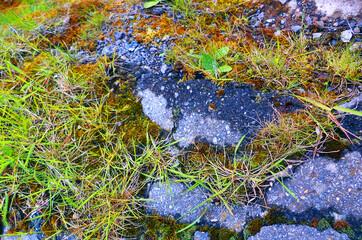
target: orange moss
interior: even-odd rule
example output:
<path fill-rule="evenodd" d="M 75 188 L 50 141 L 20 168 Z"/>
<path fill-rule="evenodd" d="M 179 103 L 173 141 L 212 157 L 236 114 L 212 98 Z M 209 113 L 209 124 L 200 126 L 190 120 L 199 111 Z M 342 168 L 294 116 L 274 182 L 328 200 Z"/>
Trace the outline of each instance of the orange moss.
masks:
<path fill-rule="evenodd" d="M 350 226 L 349 223 L 346 222 L 341 220 L 339 220 L 333 223 L 333 229 L 338 230 L 342 229 L 343 228 L 348 228 Z"/>
<path fill-rule="evenodd" d="M 13 11 L 13 7 L 14 8 L 18 7 L 21 3 L 21 0 L 13 0 L 11 1 L 0 1 L 0 14 L 5 12 L 8 11 Z"/>
<path fill-rule="evenodd" d="M 318 223 L 320 220 L 319 218 L 315 218 L 317 219 L 312 219 L 310 225 L 312 227 L 316 228 Z"/>

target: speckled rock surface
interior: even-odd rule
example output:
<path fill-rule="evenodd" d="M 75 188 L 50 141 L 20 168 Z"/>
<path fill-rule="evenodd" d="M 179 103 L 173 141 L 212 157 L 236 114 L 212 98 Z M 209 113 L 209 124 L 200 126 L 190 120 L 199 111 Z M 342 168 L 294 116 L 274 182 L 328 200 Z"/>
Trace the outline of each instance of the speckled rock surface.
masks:
<path fill-rule="evenodd" d="M 340 161 L 336 162 L 331 159 L 322 157 L 312 159 L 303 164 L 295 173 L 292 179 L 284 180 L 284 184 L 290 191 L 294 193 L 298 200 L 292 196 L 278 183 L 267 192 L 266 196 L 268 205 L 276 205 L 285 207 L 294 213 L 301 213 L 309 209 L 314 209 L 318 211 L 326 211 L 327 214 L 332 215 L 338 214 L 340 218 L 356 225 L 360 224 L 362 212 L 362 200 L 361 195 L 362 181 L 361 172 L 362 168 L 361 161 L 361 152 L 354 151 L 345 155 Z"/>
<path fill-rule="evenodd" d="M 316 4 L 318 10 L 324 13 L 328 16 L 337 16 L 345 18 L 349 16 L 354 16 L 361 15 L 362 7 L 362 1 L 350 0 L 314 0 Z"/>
<path fill-rule="evenodd" d="M 254 236 L 247 239 L 250 240 L 279 240 L 283 239 L 284 240 L 347 240 L 350 238 L 345 234 L 341 234 L 331 228 L 321 232 L 314 228 L 302 225 L 297 226 L 293 225 L 274 225 L 270 226 L 265 226 L 261 228 L 261 231 Z"/>
<path fill-rule="evenodd" d="M 171 216 L 176 219 L 177 219 L 184 215 L 180 220 L 181 223 L 191 223 L 197 220 L 201 216 L 202 216 L 198 222 L 201 224 L 206 224 L 209 226 L 216 226 L 234 230 L 240 232 L 246 224 L 246 222 L 253 218 L 260 216 L 262 210 L 257 206 L 247 206 L 249 207 L 238 206 L 232 207 L 233 216 L 225 207 L 215 205 L 215 204 L 207 202 L 208 195 L 206 191 L 200 187 L 199 187 L 187 192 L 189 187 L 182 183 L 176 183 L 164 184 L 154 183 L 151 187 L 149 193 L 149 199 L 154 201 L 146 201 L 146 213 L 156 213 L 162 216 Z"/>
<path fill-rule="evenodd" d="M 194 240 L 210 240 L 210 237 L 208 232 L 204 232 L 196 231 L 194 235 Z"/>
<path fill-rule="evenodd" d="M 180 147 L 186 147 L 195 142 L 205 142 L 220 146 L 237 144 L 243 135 L 246 135 L 246 139 L 251 138 L 256 133 L 260 123 L 273 119 L 275 111 L 289 112 L 302 107 L 302 103 L 290 96 L 284 96 L 280 93 L 275 91 L 271 92 L 266 92 L 255 90 L 249 85 L 237 83 L 228 84 L 221 88 L 209 80 L 201 79 L 189 80 L 189 81 L 176 84 L 174 80 L 160 80 L 154 79 L 142 79 L 138 81 L 138 87 L 137 91 L 142 100 L 144 112 L 148 116 L 165 130 L 170 130 L 171 125 L 170 120 L 172 111 L 174 124 L 173 135 L 174 139 L 179 141 Z M 274 106 L 276 102 L 281 103 L 278 107 Z M 164 108 L 165 103 L 168 108 Z M 162 104 L 159 102 L 162 98 Z M 161 104 L 163 108 L 160 111 Z"/>

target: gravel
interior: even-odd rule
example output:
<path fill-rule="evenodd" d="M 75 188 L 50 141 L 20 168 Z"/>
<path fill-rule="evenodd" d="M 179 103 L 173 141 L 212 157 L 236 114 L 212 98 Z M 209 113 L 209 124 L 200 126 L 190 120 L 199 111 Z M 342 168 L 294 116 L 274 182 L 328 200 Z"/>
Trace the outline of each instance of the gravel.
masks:
<path fill-rule="evenodd" d="M 300 225 L 299 226 L 293 225 L 273 225 L 271 226 L 266 226 L 262 227 L 260 232 L 253 236 L 247 239 L 250 240 L 282 240 L 280 239 L 287 240 L 348 240 L 349 238 L 345 233 L 341 234 L 331 228 L 321 232 L 314 228 L 308 226 Z"/>

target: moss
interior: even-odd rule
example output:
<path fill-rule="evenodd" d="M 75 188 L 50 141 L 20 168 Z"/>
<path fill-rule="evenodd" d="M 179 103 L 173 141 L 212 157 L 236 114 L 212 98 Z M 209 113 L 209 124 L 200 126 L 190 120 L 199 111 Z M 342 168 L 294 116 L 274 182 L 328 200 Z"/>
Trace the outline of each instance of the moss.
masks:
<path fill-rule="evenodd" d="M 324 142 L 323 147 L 324 147 L 323 154 L 335 159 L 340 159 L 342 156 L 344 150 L 348 148 L 348 147 L 338 135 L 337 135 L 333 137 L 335 138 L 331 138 Z"/>
<path fill-rule="evenodd" d="M 236 239 L 241 239 L 241 235 L 240 237 L 238 234 L 231 230 L 221 229 L 218 232 L 218 238 L 216 239 L 221 240 L 226 240 L 233 239 L 238 240 Z"/>
<path fill-rule="evenodd" d="M 253 236 L 259 232 L 262 227 L 263 227 L 265 223 L 263 219 L 257 219 L 253 220 L 249 223 L 248 224 L 244 230 L 244 233 L 246 230 L 249 235 Z M 246 239 L 245 236 L 245 232 L 244 235 L 244 239 Z"/>
<path fill-rule="evenodd" d="M 194 225 L 193 226 L 187 229 L 186 230 L 176 234 L 178 240 L 179 239 L 188 240 L 192 240 L 195 232 L 197 231 L 198 227 L 199 226 Z"/>
<path fill-rule="evenodd" d="M 348 223 L 344 221 L 340 220 L 333 223 L 333 229 L 339 232 L 339 233 L 343 233 L 347 234 L 350 238 L 354 238 L 355 236 L 355 235 L 349 224 L 350 223 Z"/>
<path fill-rule="evenodd" d="M 312 219 L 310 223 L 310 226 L 316 228 L 319 221 L 320 221 L 319 218 L 315 218 L 317 219 Z"/>
<path fill-rule="evenodd" d="M 245 228 L 243 232 L 243 234 L 244 240 L 245 240 L 252 236 L 252 235 L 249 229 L 247 228 Z"/>
<path fill-rule="evenodd" d="M 272 207 L 264 217 L 264 220 L 268 223 L 266 224 L 270 225 L 286 223 L 288 222 L 287 216 L 286 218 L 285 213 L 282 209 L 283 208 Z"/>
<path fill-rule="evenodd" d="M 323 231 L 333 226 L 331 225 L 332 221 L 328 218 L 324 218 L 322 219 L 316 224 L 316 228 L 321 231 Z"/>
<path fill-rule="evenodd" d="M 153 231 L 149 230 L 143 235 L 142 235 L 140 239 L 143 240 L 157 240 L 157 236 L 156 235 Z"/>

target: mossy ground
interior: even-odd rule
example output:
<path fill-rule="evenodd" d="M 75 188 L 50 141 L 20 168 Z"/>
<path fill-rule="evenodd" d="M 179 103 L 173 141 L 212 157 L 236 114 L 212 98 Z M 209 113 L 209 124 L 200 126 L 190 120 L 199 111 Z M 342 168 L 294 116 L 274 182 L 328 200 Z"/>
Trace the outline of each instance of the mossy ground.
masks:
<path fill-rule="evenodd" d="M 113 59 L 101 58 L 95 63 L 81 64 L 69 51 L 70 47 L 92 53 L 95 49 L 95 40 L 105 38 L 100 29 L 110 15 L 127 13 L 134 2 L 91 0 L 49 1 L 38 3 L 37 7 L 30 1 L 14 1 L 12 6 L 1 4 L 2 30 L 0 57 L 0 124 L 0 181 L 2 190 L 0 194 L 2 218 L 13 226 L 9 233 L 28 231 L 29 215 L 32 211 L 39 211 L 45 223 L 42 229 L 49 236 L 55 234 L 65 226 L 84 238 L 109 238 L 138 235 L 139 231 L 135 226 L 149 226 L 144 239 L 163 238 L 168 239 L 187 238 L 196 228 L 209 232 L 212 239 L 240 239 L 236 233 L 215 228 L 192 227 L 181 233 L 175 233 L 183 227 L 172 220 L 147 218 L 142 213 L 142 192 L 148 180 L 163 180 L 175 177 L 184 181 L 201 182 L 215 191 L 213 201 L 225 204 L 247 202 L 263 197 L 263 188 L 272 172 L 276 172 L 291 164 L 288 159 L 300 156 L 307 150 L 317 151 L 323 143 L 335 138 L 336 123 L 331 113 L 312 104 L 294 113 L 280 113 L 273 122 L 265 123 L 254 141 L 245 148 L 249 152 L 241 155 L 241 149 L 215 149 L 207 145 L 197 144 L 188 153 L 178 157 L 179 167 L 173 167 L 176 159 L 169 154 L 169 144 L 160 138 L 160 128 L 143 115 L 141 103 L 133 96 L 135 77 L 115 67 Z M 168 60 L 184 71 L 186 80 L 198 75 L 207 77 L 221 85 L 234 81 L 250 84 L 261 90 L 288 90 L 298 96 L 305 97 L 331 107 L 353 96 L 347 89 L 361 84 L 361 53 L 350 51 L 347 45 L 324 46 L 303 36 L 284 32 L 276 38 L 269 29 L 251 30 L 248 26 L 248 12 L 239 10 L 250 8 L 250 1 L 184 1 L 176 0 L 168 4 L 174 13 L 185 15 L 181 20 L 164 14 L 130 21 L 107 23 L 126 30 L 133 21 L 133 33 L 137 40 L 146 44 L 158 44 L 158 39 L 172 39 L 176 45 L 168 54 Z M 232 71 L 213 74 L 205 70 L 197 54 L 210 54 L 219 65 L 226 64 L 232 67 Z M 225 57 L 216 60 L 215 51 L 226 46 L 231 50 Z M 268 224 L 284 221 L 283 217 L 272 214 L 264 219 Z M 273 11 L 285 11 L 281 6 L 271 1 L 261 1 L 257 4 L 271 4 Z M 350 231 L 341 223 L 335 223 L 339 231 Z M 160 224 L 167 229 L 163 232 L 151 228 Z M 256 227 L 251 227 L 251 233 L 256 233 Z M 327 87 L 338 89 L 331 93 Z"/>

